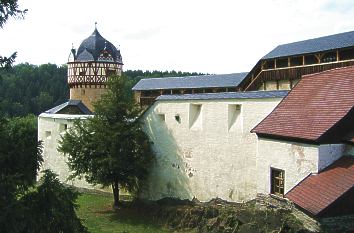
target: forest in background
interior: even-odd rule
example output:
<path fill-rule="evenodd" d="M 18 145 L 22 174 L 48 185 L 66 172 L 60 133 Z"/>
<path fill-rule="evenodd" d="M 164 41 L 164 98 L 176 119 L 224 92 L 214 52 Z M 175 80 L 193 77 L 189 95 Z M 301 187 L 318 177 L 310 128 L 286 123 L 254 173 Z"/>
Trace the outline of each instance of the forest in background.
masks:
<path fill-rule="evenodd" d="M 38 115 L 43 112 L 51 108 L 67 101 L 69 97 L 69 88 L 67 84 L 67 65 L 59 66 L 53 64 L 33 65 L 26 63 L 22 64 L 16 65 L 9 69 L 0 69 L 0 112 L 8 117 L 23 116 L 30 114 Z M 141 78 L 173 77 L 201 75 L 203 74 L 194 72 L 193 73 L 177 71 L 155 71 L 127 70 L 123 72 L 131 81 L 131 86 L 132 88 Z"/>

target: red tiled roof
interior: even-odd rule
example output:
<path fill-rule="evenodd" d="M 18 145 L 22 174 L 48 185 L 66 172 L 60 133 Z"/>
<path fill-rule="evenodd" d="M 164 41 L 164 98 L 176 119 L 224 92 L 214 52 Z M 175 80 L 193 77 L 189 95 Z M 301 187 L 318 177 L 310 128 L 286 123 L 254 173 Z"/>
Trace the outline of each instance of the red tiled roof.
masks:
<path fill-rule="evenodd" d="M 312 174 L 302 181 L 285 195 L 289 199 L 302 208 L 308 211 L 314 215 L 318 215 L 322 211 L 328 207 L 340 197 L 350 190 L 354 185 L 354 157 L 345 156 L 341 158 L 320 173 L 318 174 Z"/>
<path fill-rule="evenodd" d="M 267 117 L 259 124 L 251 131 L 259 134 L 302 139 L 307 140 L 316 141 L 344 117 L 348 114 L 353 115 L 354 107 L 354 66 L 336 69 L 314 74 L 303 76 L 297 85 Z"/>

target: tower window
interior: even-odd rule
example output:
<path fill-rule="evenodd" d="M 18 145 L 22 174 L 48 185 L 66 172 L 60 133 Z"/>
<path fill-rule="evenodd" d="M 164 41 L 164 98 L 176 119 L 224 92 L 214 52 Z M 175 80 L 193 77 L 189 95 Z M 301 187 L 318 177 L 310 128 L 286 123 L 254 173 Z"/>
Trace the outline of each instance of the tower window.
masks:
<path fill-rule="evenodd" d="M 271 194 L 282 196 L 284 195 L 284 188 L 285 174 L 284 170 L 277 169 L 273 168 L 271 168 Z"/>

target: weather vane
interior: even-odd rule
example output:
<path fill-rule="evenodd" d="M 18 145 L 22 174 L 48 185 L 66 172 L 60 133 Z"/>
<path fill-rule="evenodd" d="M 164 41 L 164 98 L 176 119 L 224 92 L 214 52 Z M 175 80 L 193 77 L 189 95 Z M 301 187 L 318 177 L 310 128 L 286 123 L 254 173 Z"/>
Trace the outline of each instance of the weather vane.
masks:
<path fill-rule="evenodd" d="M 97 22 L 95 22 L 95 29 L 97 29 Z"/>

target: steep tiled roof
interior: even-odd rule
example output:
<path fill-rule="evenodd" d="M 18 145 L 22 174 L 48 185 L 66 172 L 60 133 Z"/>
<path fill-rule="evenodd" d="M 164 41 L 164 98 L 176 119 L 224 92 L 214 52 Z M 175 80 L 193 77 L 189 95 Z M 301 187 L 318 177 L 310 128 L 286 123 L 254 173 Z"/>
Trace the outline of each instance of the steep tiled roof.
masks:
<path fill-rule="evenodd" d="M 286 194 L 285 196 L 302 208 L 314 215 L 318 215 L 342 196 L 353 189 L 354 183 L 354 157 L 342 157 L 319 174 L 312 174 L 306 178 Z"/>
<path fill-rule="evenodd" d="M 68 101 L 62 104 L 48 110 L 43 113 L 52 114 L 61 114 L 66 108 L 75 107 L 79 110 L 80 114 L 87 115 L 89 115 L 94 114 L 79 100 L 68 100 Z"/>
<path fill-rule="evenodd" d="M 291 43 L 277 46 L 277 47 L 262 58 L 263 59 L 267 59 L 281 57 L 297 55 L 311 53 L 336 49 L 354 46 L 354 31 L 348 32 L 312 39 Z"/>
<path fill-rule="evenodd" d="M 281 98 L 285 97 L 288 93 L 288 91 L 251 91 L 249 92 L 233 92 L 211 93 L 201 93 L 195 94 L 173 95 L 162 95 L 157 98 L 157 100 L 202 100 L 223 99 L 247 99 L 268 98 Z"/>
<path fill-rule="evenodd" d="M 345 136 L 350 132 L 354 131 L 354 66 L 326 71 L 321 73 L 304 76 L 296 86 L 280 104 L 259 124 L 251 131 L 263 136 L 270 136 L 300 139 L 321 142 L 335 139 L 340 140 L 339 136 Z"/>
<path fill-rule="evenodd" d="M 94 31 L 89 37 L 82 41 L 82 42 L 78 49 L 76 56 L 77 57 L 76 61 L 97 61 L 101 53 L 104 51 L 108 52 L 112 57 L 114 61 L 118 63 L 122 63 L 122 58 L 120 52 L 114 45 L 104 38 L 103 38 L 96 28 Z"/>
<path fill-rule="evenodd" d="M 232 73 L 234 74 L 210 75 L 195 76 L 179 77 L 154 78 L 142 79 L 131 89 L 136 90 L 153 90 L 172 89 L 176 89 L 207 88 L 230 87 L 235 87 L 246 77 L 247 73 Z"/>

